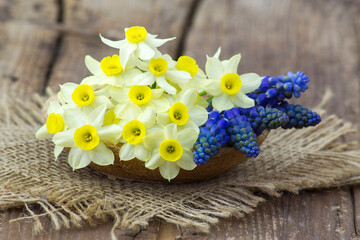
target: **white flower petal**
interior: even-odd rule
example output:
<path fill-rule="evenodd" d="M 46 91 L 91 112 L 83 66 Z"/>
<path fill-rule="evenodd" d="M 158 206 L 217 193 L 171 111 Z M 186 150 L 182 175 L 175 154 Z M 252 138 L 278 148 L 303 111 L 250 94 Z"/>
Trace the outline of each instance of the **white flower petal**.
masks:
<path fill-rule="evenodd" d="M 134 52 L 137 48 L 137 44 L 126 42 L 120 49 L 120 62 L 123 69 L 126 69 L 126 65 L 130 57 Z"/>
<path fill-rule="evenodd" d="M 254 91 L 260 86 L 262 78 L 258 74 L 254 73 L 246 73 L 248 74 L 244 74 L 240 75 L 240 80 L 241 78 L 242 84 L 241 91 L 244 93 L 249 93 Z"/>
<path fill-rule="evenodd" d="M 76 129 L 68 129 L 70 130 L 63 131 L 55 134 L 52 140 L 57 145 L 64 147 L 73 147 L 75 146 L 74 139 L 74 134 Z"/>
<path fill-rule="evenodd" d="M 89 76 L 85 78 L 81 81 L 81 84 L 86 84 L 93 87 L 93 86 L 97 86 L 103 83 L 100 82 L 102 82 L 102 78 L 99 78 L 99 76 Z"/>
<path fill-rule="evenodd" d="M 223 92 L 221 88 L 221 80 L 217 79 L 209 79 L 208 82 L 209 82 L 205 88 L 206 92 L 213 96 L 218 96 L 222 94 Z"/>
<path fill-rule="evenodd" d="M 165 139 L 175 139 L 176 141 L 177 137 L 177 125 L 175 123 L 171 123 L 169 124 L 164 127 Z"/>
<path fill-rule="evenodd" d="M 121 138 L 122 130 L 120 126 L 115 124 L 113 124 L 97 129 L 97 135 L 99 136 L 100 140 L 104 142 L 108 142 L 113 144 L 117 144 L 118 143 L 120 138 Z"/>
<path fill-rule="evenodd" d="M 101 105 L 105 105 L 106 107 L 106 109 L 113 108 L 114 106 L 110 100 L 109 99 L 109 98 L 103 95 L 97 95 L 99 96 L 95 96 L 94 100 L 91 105 L 91 106 L 95 108 Z"/>
<path fill-rule="evenodd" d="M 45 124 L 39 129 L 38 129 L 35 135 L 36 138 L 40 140 L 52 137 L 53 135 L 48 132 L 46 126 L 46 124 Z"/>
<path fill-rule="evenodd" d="M 99 144 L 93 149 L 89 151 L 88 150 L 91 161 L 98 165 L 104 166 L 105 165 L 109 165 L 114 163 L 114 155 L 112 151 L 108 148 L 107 148 L 105 144 L 101 142 L 99 142 Z"/>
<path fill-rule="evenodd" d="M 228 60 L 222 61 L 222 65 L 224 70 L 224 72 L 229 73 L 237 73 L 237 71 L 238 65 L 241 59 L 241 54 L 236 54 Z"/>
<path fill-rule="evenodd" d="M 128 143 L 124 143 L 126 144 L 122 145 L 121 150 L 120 148 L 119 154 L 120 160 L 124 160 L 125 161 L 130 160 L 135 158 L 134 150 L 134 146 Z"/>
<path fill-rule="evenodd" d="M 175 67 L 176 63 L 169 54 L 166 54 L 158 56 L 166 60 L 168 65 L 167 68 L 168 69 L 173 69 Z"/>
<path fill-rule="evenodd" d="M 138 47 L 137 49 L 139 58 L 143 60 L 150 60 L 155 55 L 155 51 L 146 43 L 142 41 L 138 43 Z"/>
<path fill-rule="evenodd" d="M 157 168 L 166 162 L 165 161 L 161 156 L 160 153 L 156 150 L 154 150 L 152 154 L 152 156 L 149 161 L 146 162 L 145 167 L 149 168 L 149 169 L 153 170 Z"/>
<path fill-rule="evenodd" d="M 247 96 L 246 94 L 240 91 L 239 92 L 231 97 L 232 99 L 232 100 L 237 107 L 245 108 L 249 108 L 255 106 L 255 101 Z"/>
<path fill-rule="evenodd" d="M 221 47 L 219 47 L 217 51 L 213 56 L 215 58 L 219 58 L 221 53 Z"/>
<path fill-rule="evenodd" d="M 123 80 L 122 74 L 115 76 L 109 76 L 105 74 L 100 75 L 103 76 L 103 77 L 102 81 L 98 81 L 101 82 L 103 84 L 105 84 L 116 87 L 122 87 L 124 83 L 124 78 Z"/>
<path fill-rule="evenodd" d="M 87 118 L 85 114 L 81 111 L 78 109 L 67 109 L 65 112 L 64 110 L 63 119 L 66 125 L 70 128 L 78 128 L 87 123 Z"/>
<path fill-rule="evenodd" d="M 130 121 L 136 119 L 142 111 L 142 109 L 131 101 L 124 102 L 123 104 L 118 104 L 115 109 L 115 113 L 119 118 L 123 120 Z"/>
<path fill-rule="evenodd" d="M 170 103 L 166 97 L 162 97 L 157 99 L 152 99 L 151 102 L 155 107 L 155 111 L 158 113 L 161 113 L 167 111 L 170 107 Z"/>
<path fill-rule="evenodd" d="M 63 113 L 63 109 L 61 107 L 60 103 L 57 101 L 51 101 L 48 108 L 47 112 L 48 116 L 49 114 L 55 112 L 57 114 L 61 114 Z"/>
<path fill-rule="evenodd" d="M 113 41 L 108 39 L 104 37 L 100 34 L 99 35 L 100 37 L 102 42 L 107 45 L 111 47 L 120 49 L 124 44 L 124 43 L 128 41 L 125 39 L 117 41 Z"/>
<path fill-rule="evenodd" d="M 226 110 L 234 107 L 234 102 L 233 104 L 231 96 L 225 93 L 222 94 L 218 96 L 215 96 L 212 100 L 212 104 L 214 108 L 220 111 Z"/>
<path fill-rule="evenodd" d="M 147 37 L 144 41 L 150 45 L 150 46 L 154 47 L 158 48 L 157 47 L 161 46 L 167 42 L 171 40 L 175 39 L 175 37 L 164 39 L 157 39 L 154 37 L 151 36 Z M 157 36 L 155 35 L 154 35 L 152 36 Z"/>
<path fill-rule="evenodd" d="M 187 148 L 191 149 L 195 143 L 198 137 L 198 135 L 196 131 L 195 131 L 191 128 L 187 128 L 179 131 L 177 135 L 177 139 L 183 148 Z"/>
<path fill-rule="evenodd" d="M 74 90 L 78 85 L 79 84 L 71 83 L 70 82 L 62 85 L 60 85 L 60 89 L 59 96 L 63 97 L 63 99 L 66 103 L 70 103 L 73 102 L 72 98 L 72 94 Z"/>
<path fill-rule="evenodd" d="M 58 157 L 63 150 L 65 148 L 57 145 L 55 145 L 54 149 L 54 153 L 55 161 L 57 161 Z"/>
<path fill-rule="evenodd" d="M 168 83 L 165 79 L 164 76 L 158 76 L 160 77 L 156 77 L 156 81 L 157 85 L 167 92 L 167 93 L 171 94 L 175 94 L 177 92 L 175 88 Z"/>
<path fill-rule="evenodd" d="M 157 116 L 157 120 L 160 125 L 164 126 L 168 125 L 171 121 L 169 117 L 169 114 L 167 113 L 158 113 Z"/>
<path fill-rule="evenodd" d="M 168 70 L 165 74 L 166 79 L 172 82 L 179 84 L 184 84 L 188 82 L 191 78 L 191 76 L 188 72 L 175 70 Z"/>
<path fill-rule="evenodd" d="M 205 67 L 206 69 L 206 73 L 210 79 L 222 79 L 220 78 L 224 75 L 224 71 L 221 63 L 219 59 L 217 58 L 212 57 L 208 57 L 207 60 Z"/>
<path fill-rule="evenodd" d="M 191 151 L 187 149 L 185 150 L 184 148 L 183 155 L 181 157 L 176 163 L 180 168 L 187 170 L 192 170 L 197 166 L 193 160 L 193 155 Z"/>
<path fill-rule="evenodd" d="M 129 88 L 122 88 L 116 87 L 112 87 L 109 89 L 109 93 L 111 97 L 119 103 L 121 103 L 127 100 L 129 100 L 128 94 L 129 90 Z"/>
<path fill-rule="evenodd" d="M 188 120 L 188 121 L 185 125 L 181 126 L 178 127 L 179 130 L 185 129 L 189 128 L 193 130 L 194 134 L 199 135 L 200 130 L 198 125 L 194 122 L 192 120 Z"/>
<path fill-rule="evenodd" d="M 70 151 L 68 157 L 68 162 L 69 164 L 73 169 L 74 170 L 78 169 L 83 168 L 89 165 L 91 161 L 89 156 L 88 152 L 81 149 L 77 147 L 73 147 Z"/>
<path fill-rule="evenodd" d="M 100 105 L 90 112 L 87 117 L 87 123 L 91 124 L 92 125 L 96 128 L 100 127 L 103 125 L 104 117 L 106 110 L 106 105 Z"/>
<path fill-rule="evenodd" d="M 150 151 L 148 149 L 147 150 L 143 144 L 138 144 L 133 147 L 135 148 L 134 153 L 136 158 L 143 161 L 148 161 L 150 158 Z"/>
<path fill-rule="evenodd" d="M 133 79 L 133 83 L 129 85 L 150 85 L 150 86 L 155 82 L 155 78 L 153 74 L 150 72 L 145 72 L 138 75 Z"/>
<path fill-rule="evenodd" d="M 191 88 L 193 89 L 189 89 L 183 90 L 181 91 L 175 99 L 182 103 L 189 108 L 191 108 L 195 103 L 198 96 L 196 89 Z"/>
<path fill-rule="evenodd" d="M 139 115 L 138 120 L 144 124 L 146 128 L 150 128 L 155 124 L 156 116 L 156 115 L 153 108 L 152 107 L 148 107 Z"/>
<path fill-rule="evenodd" d="M 102 72 L 100 65 L 100 62 L 99 62 L 90 56 L 88 55 L 86 55 L 85 60 L 85 64 L 89 71 L 94 75 L 95 75 L 100 72 Z"/>
<path fill-rule="evenodd" d="M 160 166 L 159 167 L 160 172 L 163 178 L 168 179 L 169 181 L 177 176 L 180 170 L 180 167 L 175 163 L 167 161 L 165 161 L 165 163 Z"/>
<path fill-rule="evenodd" d="M 152 89 L 152 99 L 155 99 L 159 98 L 163 95 L 164 91 L 163 89 Z"/>
<path fill-rule="evenodd" d="M 134 85 L 133 82 L 136 77 L 141 74 L 143 73 L 138 69 L 129 69 L 127 70 L 123 72 L 122 72 L 121 76 L 123 79 L 125 87 L 126 86 L 130 86 Z"/>
<path fill-rule="evenodd" d="M 208 113 L 206 109 L 202 107 L 198 106 L 194 106 L 189 112 L 189 116 L 192 121 L 193 121 L 199 126 L 203 125 L 207 120 L 208 118 Z"/>
<path fill-rule="evenodd" d="M 149 132 L 145 137 L 143 141 L 146 148 L 150 150 L 151 151 L 158 148 L 160 144 L 164 139 L 164 135 L 163 131 L 159 131 L 157 130 L 155 131 Z"/>

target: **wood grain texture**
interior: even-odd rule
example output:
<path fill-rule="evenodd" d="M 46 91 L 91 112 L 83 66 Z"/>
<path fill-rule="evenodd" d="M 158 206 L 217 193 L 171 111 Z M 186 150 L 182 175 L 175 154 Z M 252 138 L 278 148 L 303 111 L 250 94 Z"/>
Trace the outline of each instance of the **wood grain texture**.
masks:
<path fill-rule="evenodd" d="M 312 79 L 309 90 L 297 101 L 292 101 L 308 106 L 313 106 L 321 100 L 326 87 L 330 87 L 335 93 L 326 108 L 328 112 L 336 114 L 356 124 L 360 118 L 360 99 L 358 93 L 360 89 L 358 25 L 354 24 L 357 15 L 355 9 L 359 7 L 359 3 L 355 1 L 265 1 L 226 1 L 226 4 L 215 0 L 202 2 L 186 42 L 186 54 L 195 57 L 203 68 L 205 63 L 205 54 L 215 52 L 221 45 L 223 59 L 227 58 L 240 51 L 242 55 L 239 72 L 256 72 L 263 75 L 279 75 L 287 72 L 300 70 L 305 72 Z M 352 197 L 352 188 L 347 187 L 340 189 L 305 192 L 298 196 L 287 194 L 279 199 L 271 200 L 256 209 L 254 213 L 241 220 L 232 219 L 223 221 L 210 237 L 182 235 L 181 239 L 348 239 L 357 237 L 358 232 L 354 228 L 354 215 L 359 223 L 359 207 L 353 209 L 352 200 L 355 204 L 360 201 L 359 187 L 355 189 L 355 198 Z M 358 141 L 360 136 L 354 136 Z"/>
<path fill-rule="evenodd" d="M 83 62 L 85 54 L 89 54 L 98 59 L 115 52 L 114 50 L 103 45 L 97 35 L 100 31 L 104 36 L 115 39 L 123 37 L 123 28 L 132 25 L 143 25 L 161 37 L 177 36 L 179 38 L 162 49 L 174 57 L 186 23 L 188 32 L 184 47 L 184 53 L 196 58 L 203 69 L 206 54 L 212 55 L 220 45 L 223 51 L 222 57 L 227 58 L 240 51 L 243 58 L 238 72 L 256 72 L 263 75 L 277 75 L 292 71 L 302 70 L 311 77 L 310 88 L 298 102 L 307 106 L 313 106 L 320 101 L 327 85 L 332 88 L 334 95 L 326 109 L 354 123 L 358 123 L 360 118 L 360 61 L 360 17 L 360 4 L 358 0 L 317 0 L 313 1 L 299 0 L 256 0 L 252 1 L 240 0 L 219 1 L 215 0 L 202 0 L 194 14 L 193 25 L 187 17 L 193 6 L 191 0 L 161 1 L 114 1 L 76 0 L 44 1 L 38 0 L 16 1 L 0 0 L 0 77 L 20 81 L 23 87 L 22 92 L 28 96 L 34 91 L 42 91 L 45 82 L 56 90 L 56 84 L 70 81 L 77 82 L 89 74 Z M 358 239 L 360 226 L 360 186 L 336 189 L 305 191 L 299 195 L 287 194 L 278 199 L 270 199 L 256 209 L 254 213 L 240 220 L 232 218 L 220 221 L 219 227 L 214 227 L 210 235 L 191 235 L 177 231 L 176 237 L 180 239 Z M 13 219 L 23 213 L 23 209 L 12 209 L 0 212 L 0 239 L 82 239 L 107 239 L 112 223 L 103 224 L 98 228 L 87 227 L 79 229 L 55 231 L 48 221 L 48 231 L 37 236 L 32 236 L 32 223 L 24 222 L 8 224 L 8 219 Z M 118 239 L 156 239 L 159 223 L 153 220 L 147 229 L 136 232 L 116 231 Z M 359 135 L 353 138 L 359 140 Z"/>
<path fill-rule="evenodd" d="M 252 239 L 262 240 L 271 239 L 350 239 L 355 236 L 352 227 L 352 220 L 350 216 L 352 215 L 352 207 L 350 199 L 349 187 L 345 187 L 341 189 L 331 189 L 315 191 L 303 191 L 301 195 L 285 194 L 280 198 L 273 198 L 262 204 L 251 214 L 240 220 L 232 218 L 221 221 L 218 228 L 214 228 L 212 232 L 209 236 L 199 235 L 191 235 L 183 233 L 181 237 L 182 240 L 219 239 Z M 336 192 L 337 197 L 334 196 Z"/>
<path fill-rule="evenodd" d="M 30 0 L 28 1 L 0 1 L 0 71 L 2 79 L 8 79 L 21 82 L 24 86 L 21 90 L 20 94 L 29 96 L 35 91 L 41 91 L 46 78 L 46 74 L 53 50 L 56 37 L 56 32 L 51 29 L 47 29 L 32 22 L 47 22 L 52 23 L 56 22 L 58 9 L 55 1 L 49 1 L 46 3 L 40 0 Z"/>
<path fill-rule="evenodd" d="M 173 56 L 175 55 L 181 36 L 185 19 L 191 6 L 192 0 L 162 1 L 149 0 L 133 1 L 113 1 L 107 0 L 103 1 L 89 0 L 85 1 L 69 0 L 65 0 L 62 21 L 63 26 L 71 26 L 74 31 L 68 35 L 65 31 L 62 35 L 59 51 L 50 79 L 49 85 L 58 91 L 58 84 L 66 82 L 80 82 L 82 79 L 90 74 L 86 68 L 84 62 L 85 55 L 90 55 L 99 61 L 106 56 L 118 53 L 118 50 L 109 47 L 102 43 L 98 35 L 100 33 L 105 37 L 115 40 L 124 38 L 124 28 L 129 26 L 140 25 L 145 26 L 150 32 L 158 34 L 160 38 L 166 38 L 175 36 L 179 38 L 167 43 L 161 50 L 168 53 Z M 78 35 L 76 35 L 76 29 L 78 29 Z M 82 33 L 85 28 L 86 34 Z"/>

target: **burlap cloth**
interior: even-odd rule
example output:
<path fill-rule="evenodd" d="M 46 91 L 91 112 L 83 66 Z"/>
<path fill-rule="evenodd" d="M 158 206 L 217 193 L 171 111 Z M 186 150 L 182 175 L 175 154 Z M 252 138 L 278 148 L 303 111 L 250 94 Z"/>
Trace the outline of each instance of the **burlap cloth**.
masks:
<path fill-rule="evenodd" d="M 18 87 L 11 85 L 2 86 L 0 98 L 0 209 L 25 206 L 27 216 L 13 220 L 33 219 L 35 232 L 43 230 L 40 218 L 48 216 L 56 229 L 82 226 L 84 223 L 97 224 L 103 221 L 115 220 L 111 236 L 115 238 L 114 229 L 119 228 L 128 229 L 145 228 L 150 220 L 156 218 L 173 224 L 188 231 L 209 232 L 210 226 L 217 223 L 219 219 L 232 216 L 241 217 L 253 211 L 256 206 L 265 199 L 257 194 L 261 192 L 271 196 L 280 196 L 283 191 L 295 193 L 302 189 L 324 188 L 360 182 L 360 152 L 356 142 L 345 142 L 346 136 L 356 130 L 352 125 L 333 115 L 326 115 L 319 107 L 317 111 L 322 114 L 323 122 L 315 127 L 299 130 L 278 130 L 272 131 L 261 147 L 261 154 L 256 158 L 251 158 L 231 171 L 212 180 L 189 184 L 150 184 L 118 180 L 114 181 L 88 168 L 73 172 L 67 163 L 67 154 L 63 153 L 57 162 L 54 161 L 52 140 L 37 141 L 34 137 L 35 132 L 43 122 L 40 111 L 46 97 L 35 96 L 33 101 L 23 101 Z M 40 206 L 41 212 L 32 211 L 34 205 Z"/>

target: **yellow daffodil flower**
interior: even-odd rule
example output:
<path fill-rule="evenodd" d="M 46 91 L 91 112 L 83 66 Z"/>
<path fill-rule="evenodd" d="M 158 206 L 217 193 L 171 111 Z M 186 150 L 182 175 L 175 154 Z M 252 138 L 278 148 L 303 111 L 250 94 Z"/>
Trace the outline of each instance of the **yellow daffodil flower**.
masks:
<path fill-rule="evenodd" d="M 235 107 L 249 108 L 254 106 L 255 104 L 254 100 L 245 95 L 255 90 L 260 86 L 262 77 L 255 73 L 250 73 L 239 75 L 237 73 L 237 68 L 241 58 L 239 53 L 228 60 L 220 61 L 219 56 L 222 50 L 219 48 L 216 54 L 212 57 L 207 57 L 206 68 L 206 72 L 209 78 L 209 84 L 204 88 L 209 94 L 214 96 L 212 103 L 214 108 L 221 111 Z"/>
<path fill-rule="evenodd" d="M 161 174 L 164 178 L 169 180 L 169 181 L 177 176 L 181 168 L 187 170 L 193 170 L 196 166 L 193 160 L 193 155 L 191 150 L 194 144 L 197 139 L 198 135 L 193 129 L 189 128 L 183 129 L 179 131 L 177 129 L 177 125 L 171 122 L 170 124 L 162 128 L 153 131 L 144 138 L 144 145 L 152 152 L 150 160 L 146 162 L 145 166 L 150 169 L 154 169 L 159 168 Z"/>
<path fill-rule="evenodd" d="M 104 144 L 114 144 L 118 143 L 121 136 L 121 127 L 115 123 L 107 126 L 103 126 L 104 117 L 106 110 L 106 105 L 101 105 L 96 108 L 87 114 L 78 109 L 68 109 L 63 113 L 64 121 L 70 129 L 56 133 L 53 138 L 53 142 L 58 146 L 71 148 L 68 157 L 68 163 L 74 170 L 85 167 L 92 162 L 99 165 L 109 165 L 113 163 L 114 159 L 113 152 Z"/>
<path fill-rule="evenodd" d="M 119 49 L 120 55 L 120 62 L 124 69 L 127 66 L 129 59 L 134 59 L 149 60 L 154 57 L 157 52 L 158 52 L 157 48 L 162 45 L 168 41 L 175 39 L 176 38 L 160 39 L 156 39 L 157 35 L 150 34 L 144 27 L 140 26 L 134 26 L 129 28 L 125 28 L 125 34 L 126 38 L 122 40 L 117 41 L 113 41 L 105 38 L 100 35 L 102 42 L 111 47 Z"/>

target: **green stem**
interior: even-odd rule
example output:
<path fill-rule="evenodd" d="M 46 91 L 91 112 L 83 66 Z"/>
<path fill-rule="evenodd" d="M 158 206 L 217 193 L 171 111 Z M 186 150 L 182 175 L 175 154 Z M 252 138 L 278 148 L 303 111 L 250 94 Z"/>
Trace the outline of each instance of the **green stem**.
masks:
<path fill-rule="evenodd" d="M 203 90 L 199 92 L 199 96 L 203 96 L 207 94 L 208 93 L 204 90 Z"/>

